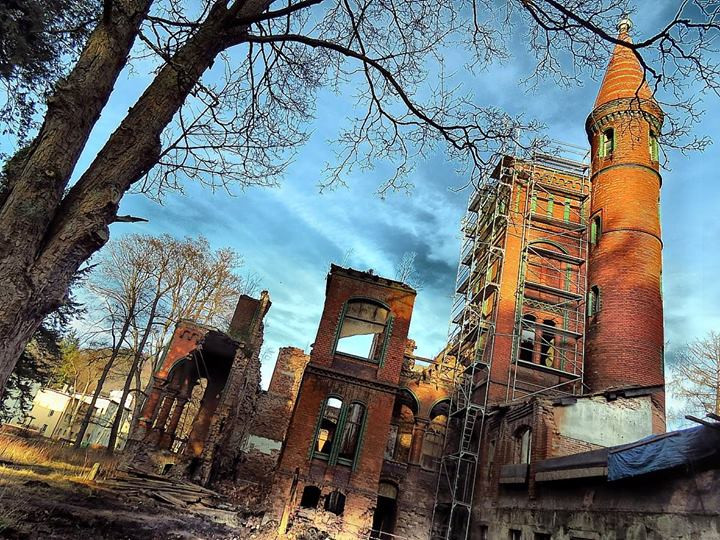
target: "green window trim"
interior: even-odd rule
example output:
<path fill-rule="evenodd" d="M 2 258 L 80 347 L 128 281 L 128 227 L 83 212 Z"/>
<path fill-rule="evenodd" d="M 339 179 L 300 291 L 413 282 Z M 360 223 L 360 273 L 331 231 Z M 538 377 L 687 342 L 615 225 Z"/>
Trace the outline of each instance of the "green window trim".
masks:
<path fill-rule="evenodd" d="M 547 208 L 547 216 L 552 217 L 554 210 L 554 195 L 550 194 L 548 197 Z"/>
<path fill-rule="evenodd" d="M 658 138 L 654 131 L 650 130 L 649 135 L 649 150 L 651 161 L 659 161 L 659 147 Z"/>
<path fill-rule="evenodd" d="M 592 286 L 588 292 L 587 305 L 587 313 L 588 317 L 594 316 L 600 311 L 601 307 L 601 295 L 600 290 L 598 286 Z"/>
<path fill-rule="evenodd" d="M 385 334 L 383 341 L 381 352 L 379 360 L 379 367 L 383 367 L 385 363 L 388 348 L 390 339 L 392 334 L 394 323 L 394 315 L 390 314 L 387 321 L 386 325 Z"/>
<path fill-rule="evenodd" d="M 615 151 L 616 145 L 614 129 L 609 128 L 601 132 L 599 139 L 598 152 L 598 157 L 604 158 L 610 156 Z"/>
<path fill-rule="evenodd" d="M 531 205 L 530 209 L 531 213 L 535 213 L 537 208 L 537 194 L 533 193 L 531 197 Z"/>
<path fill-rule="evenodd" d="M 332 351 L 334 355 L 337 350 L 341 331 L 345 317 L 346 312 L 347 310 L 348 302 L 345 302 L 342 307 L 340 313 L 338 320 L 335 331 L 333 347 Z"/>
<path fill-rule="evenodd" d="M 514 209 L 515 213 L 520 211 L 520 206 L 521 198 L 523 194 L 523 186 L 519 185 L 516 189 L 516 196 L 514 205 Z"/>
<path fill-rule="evenodd" d="M 602 235 L 602 220 L 600 214 L 596 214 L 591 220 L 590 227 L 590 236 L 589 240 L 591 245 L 594 246 L 598 244 Z"/>
<path fill-rule="evenodd" d="M 364 402 L 357 400 L 347 403 L 344 400 L 340 395 L 333 393 L 327 395 L 323 401 L 316 419 L 316 423 L 308 455 L 309 459 L 319 459 L 323 461 L 327 461 L 329 465 L 339 464 L 352 467 L 352 471 L 356 470 L 357 464 L 363 445 L 365 432 L 367 424 L 368 408 Z M 340 400 L 342 404 L 335 431 L 335 436 L 330 454 L 323 453 L 316 450 L 317 440 L 319 435 L 320 427 L 326 411 L 328 401 L 334 398 Z M 349 408 L 355 404 L 360 404 L 363 408 L 363 416 L 353 459 L 351 460 L 339 457 L 339 453 L 341 448 L 344 435 L 346 421 Z"/>

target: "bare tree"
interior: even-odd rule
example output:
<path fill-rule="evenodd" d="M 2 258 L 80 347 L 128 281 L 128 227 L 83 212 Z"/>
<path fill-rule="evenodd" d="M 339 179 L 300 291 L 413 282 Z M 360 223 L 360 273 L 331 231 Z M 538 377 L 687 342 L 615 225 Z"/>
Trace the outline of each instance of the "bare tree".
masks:
<path fill-rule="evenodd" d="M 174 326 L 182 319 L 191 319 L 199 323 L 224 327 L 228 324 L 239 295 L 245 292 L 245 285 L 257 287 L 257 279 L 250 273 L 246 279 L 238 274 L 243 262 L 238 254 L 230 249 L 213 250 L 205 238 L 179 240 L 169 236 L 129 235 L 111 243 L 101 258 L 94 278 L 88 287 L 103 307 L 92 314 L 102 321 L 118 322 L 122 321 L 122 346 L 132 357 L 124 373 L 124 382 L 118 408 L 112 424 L 107 450 L 113 451 L 125 416 L 125 404 L 131 392 L 135 393 L 134 413 L 139 411 L 143 394 L 141 373 L 146 362 L 150 362 L 150 371 L 154 371 L 169 340 Z M 99 395 L 106 377 L 106 372 L 97 386 L 95 396 Z M 116 357 L 111 356 L 105 368 L 108 372 Z M 87 417 L 88 422 L 92 411 L 92 405 Z"/>
<path fill-rule="evenodd" d="M 673 395 L 687 403 L 688 410 L 682 412 L 710 412 L 720 415 L 720 333 L 710 332 L 707 336 L 698 339 L 686 345 L 679 353 L 670 368 L 671 380 L 668 386 Z"/>
<path fill-rule="evenodd" d="M 48 99 L 44 120 L 35 139 L 5 164 L 0 192 L 0 388 L 4 385 L 21 351 L 45 315 L 62 302 L 73 273 L 109 239 L 109 224 L 138 219 L 117 214 L 122 196 L 132 189 L 158 196 L 190 179 L 215 187 L 274 185 L 287 167 L 295 149 L 306 140 L 319 88 L 338 90 L 347 80 L 360 85 L 354 116 L 338 136 L 338 161 L 328 167 L 325 187 L 337 186 L 354 167 L 371 168 L 377 160 L 393 160 L 394 171 L 378 191 L 407 188 L 413 163 L 441 145 L 474 182 L 480 182 L 494 154 L 505 151 L 532 122 L 510 116 L 491 106 L 478 104 L 482 96 L 463 95 L 444 74 L 443 55 L 450 47 L 463 47 L 472 56 L 469 69 L 480 69 L 509 56 L 508 39 L 524 24 L 538 60 L 536 73 L 570 84 L 576 73 L 599 70 L 615 37 L 614 25 L 628 5 L 621 0 L 509 0 L 500 3 L 489 0 L 290 0 L 279 8 L 270 0 L 204 0 L 190 8 L 178 0 L 108 0 L 74 66 Z M 718 6 L 702 0 L 687 0 L 657 33 L 627 46 L 640 53 L 655 85 L 675 100 L 682 113 L 666 141 L 678 141 L 697 114 L 692 100 L 682 98 L 688 80 L 716 93 L 717 69 L 710 52 L 717 30 Z M 153 79 L 85 170 L 75 172 L 77 161 L 132 52 L 158 66 Z M 76 172 L 78 180 L 67 190 L 70 179 Z M 420 98 L 429 87 L 429 99 Z"/>
<path fill-rule="evenodd" d="M 412 287 L 417 290 L 421 290 L 424 284 L 422 278 L 419 273 L 416 266 L 416 261 L 417 253 L 413 251 L 414 252 L 404 252 L 400 259 L 395 263 L 395 279 Z"/>

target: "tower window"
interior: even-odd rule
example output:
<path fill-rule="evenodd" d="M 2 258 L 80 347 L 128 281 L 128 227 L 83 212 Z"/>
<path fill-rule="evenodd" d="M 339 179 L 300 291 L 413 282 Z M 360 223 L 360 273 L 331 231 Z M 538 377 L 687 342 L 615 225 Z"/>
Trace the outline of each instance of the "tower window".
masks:
<path fill-rule="evenodd" d="M 598 153 L 599 157 L 606 157 L 611 156 L 615 148 L 615 142 L 614 129 L 610 128 L 602 132 L 600 139 L 600 141 Z"/>
<path fill-rule="evenodd" d="M 596 315 L 600 309 L 600 291 L 599 287 L 595 285 L 591 287 L 588 295 L 587 308 L 587 313 L 589 317 Z"/>
<path fill-rule="evenodd" d="M 554 197 L 551 193 L 548 197 L 547 208 L 547 215 L 552 218 L 554 211 Z"/>
<path fill-rule="evenodd" d="M 598 244 L 602 233 L 602 229 L 601 216 L 597 215 L 591 220 L 590 237 L 590 243 L 593 247 Z"/>
<path fill-rule="evenodd" d="M 650 156 L 652 161 L 659 161 L 659 146 L 657 134 L 651 130 L 649 133 L 649 148 Z"/>
<path fill-rule="evenodd" d="M 371 301 L 359 300 L 349 300 L 346 305 L 340 324 L 340 328 L 337 341 L 336 351 L 369 360 L 378 363 L 382 363 L 389 332 L 387 331 L 392 318 L 388 309 Z"/>

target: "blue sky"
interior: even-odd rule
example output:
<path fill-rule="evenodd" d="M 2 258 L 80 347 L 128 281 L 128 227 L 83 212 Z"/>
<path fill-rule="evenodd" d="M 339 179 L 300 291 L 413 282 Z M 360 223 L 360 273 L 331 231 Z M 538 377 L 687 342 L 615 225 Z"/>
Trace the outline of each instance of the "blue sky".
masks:
<path fill-rule="evenodd" d="M 410 336 L 418 342 L 418 355 L 433 356 L 444 344 L 460 244 L 459 224 L 469 192 L 453 190 L 466 182 L 440 151 L 417 164 L 411 178 L 415 186 L 411 194 L 392 193 L 382 200 L 374 194 L 383 178 L 384 164 L 378 164 L 377 170 L 351 176 L 348 188 L 322 194 L 317 191 L 324 163 L 333 159 L 333 140 L 352 105 L 352 87 L 345 88 L 339 95 L 321 90 L 312 135 L 287 171 L 280 188 L 247 189 L 232 196 L 187 184 L 184 194 L 169 194 L 161 206 L 137 194 L 124 197 L 120 212 L 148 218 L 149 224 L 119 224 L 112 227 L 112 237 L 135 232 L 181 236 L 205 235 L 215 247 L 230 246 L 242 254 L 247 270 L 257 273 L 274 302 L 267 318 L 262 379 L 267 385 L 278 347 L 289 345 L 306 348 L 313 342 L 324 299 L 325 277 L 331 262 L 341 263 L 349 252 L 348 264 L 392 277 L 395 263 L 406 251 L 418 252 L 416 262 L 425 286 L 418 295 Z M 705 153 L 686 156 L 671 151 L 662 189 L 662 220 L 664 239 L 664 286 L 666 337 L 672 349 L 712 329 L 720 329 L 720 282 L 717 278 L 719 222 L 716 216 L 720 192 L 716 171 L 720 170 L 720 157 L 712 145 Z M 497 106 L 544 122 L 549 137 L 578 145 L 587 145 L 583 124 L 594 100 L 600 81 L 589 79 L 582 88 L 561 89 L 548 80 L 529 94 L 517 82 L 531 67 L 520 40 L 514 41 L 515 60 L 474 77 L 460 71 L 456 81 L 481 104 Z M 124 73 L 84 152 L 77 170 L 87 165 L 148 82 L 147 75 Z M 635 17 L 636 35 L 657 27 L 675 3 L 658 1 Z M 705 102 L 707 112 L 696 131 L 717 140 L 720 122 L 716 98 Z M 461 51 L 452 63 L 462 66 Z"/>

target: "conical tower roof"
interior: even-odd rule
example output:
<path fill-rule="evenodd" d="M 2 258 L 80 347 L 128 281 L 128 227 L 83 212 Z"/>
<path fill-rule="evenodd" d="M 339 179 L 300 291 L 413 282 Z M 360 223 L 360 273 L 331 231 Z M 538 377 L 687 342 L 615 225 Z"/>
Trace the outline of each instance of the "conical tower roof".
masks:
<path fill-rule="evenodd" d="M 643 68 L 632 50 L 620 44 L 616 44 L 594 105 L 595 109 L 617 99 L 638 97 L 644 100 L 651 100 L 653 96 L 645 80 Z M 632 42 L 629 32 L 632 26 L 631 20 L 624 18 L 618 23 L 618 39 L 627 42 Z"/>

